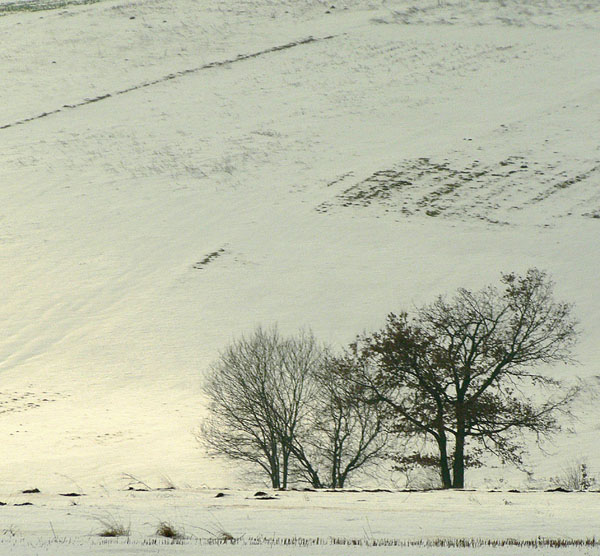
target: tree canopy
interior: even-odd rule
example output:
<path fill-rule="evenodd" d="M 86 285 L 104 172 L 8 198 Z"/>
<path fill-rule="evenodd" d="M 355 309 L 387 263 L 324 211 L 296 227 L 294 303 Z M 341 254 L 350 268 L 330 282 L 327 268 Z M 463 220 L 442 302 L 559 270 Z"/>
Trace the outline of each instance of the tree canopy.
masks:
<path fill-rule="evenodd" d="M 571 354 L 578 335 L 570 304 L 554 300 L 553 283 L 546 273 L 532 268 L 525 275 L 505 274 L 501 277 L 502 290 L 490 285 L 475 293 L 461 287 L 451 300 L 440 296 L 432 303 L 419 308 L 413 316 L 406 313 L 390 314 L 383 330 L 360 337 L 351 347 L 350 354 L 359 373 L 355 377 L 369 393 L 372 402 L 380 405 L 389 413 L 394 432 L 404 435 L 429 438 L 437 448 L 437 454 L 416 453 L 400 456 L 399 463 L 435 463 L 439 468 L 442 485 L 446 488 L 464 488 L 465 466 L 476 463 L 481 451 L 490 451 L 506 461 L 522 463 L 522 432 L 529 431 L 541 437 L 560 431 L 559 414 L 567 409 L 577 392 L 576 388 L 565 388 L 564 383 L 538 370 L 542 366 L 572 361 Z M 536 387 L 526 393 L 523 387 L 527 384 Z"/>

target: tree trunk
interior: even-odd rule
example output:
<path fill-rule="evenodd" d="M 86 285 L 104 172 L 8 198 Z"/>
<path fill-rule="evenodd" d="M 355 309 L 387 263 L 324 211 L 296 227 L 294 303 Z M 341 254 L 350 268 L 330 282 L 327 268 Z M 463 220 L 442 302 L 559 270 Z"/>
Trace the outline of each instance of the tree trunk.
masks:
<path fill-rule="evenodd" d="M 464 474 L 465 470 L 464 457 L 464 437 L 461 436 L 457 441 L 453 464 L 453 481 L 452 488 L 460 489 L 464 488 Z"/>
<path fill-rule="evenodd" d="M 281 488 L 280 487 L 280 479 L 279 472 L 277 468 L 278 467 L 273 467 L 270 474 L 271 476 L 272 488 L 277 489 Z"/>
<path fill-rule="evenodd" d="M 450 469 L 448 460 L 447 445 L 447 440 L 444 432 L 442 431 L 439 435 L 437 439 L 440 455 L 440 470 L 442 485 L 443 488 L 446 489 L 452 488 L 452 481 L 450 473 Z"/>
<path fill-rule="evenodd" d="M 457 424 L 455 448 L 453 462 L 453 481 L 452 488 L 460 489 L 464 488 L 465 462 L 465 422 L 463 412 L 461 408 L 457 408 Z"/>
<path fill-rule="evenodd" d="M 340 470 L 339 451 L 336 445 L 333 450 L 331 466 L 331 488 L 337 488 L 340 486 L 339 481 Z"/>
<path fill-rule="evenodd" d="M 288 450 L 286 448 L 283 452 L 282 479 L 282 484 L 280 488 L 287 489 L 288 476 L 289 470 L 289 459 L 290 455 Z"/>
<path fill-rule="evenodd" d="M 318 489 L 323 488 L 323 485 L 318 475 L 318 473 L 309 463 L 305 468 L 309 476 L 311 482 L 311 486 Z"/>
<path fill-rule="evenodd" d="M 272 487 L 278 490 L 281 486 L 280 472 L 279 453 L 277 441 L 271 438 L 271 451 L 269 459 L 270 463 Z"/>
<path fill-rule="evenodd" d="M 323 485 L 321 481 L 317 470 L 312 465 L 302 448 L 292 444 L 291 448 L 291 452 L 295 457 L 297 461 L 306 472 L 313 488 L 323 488 Z"/>

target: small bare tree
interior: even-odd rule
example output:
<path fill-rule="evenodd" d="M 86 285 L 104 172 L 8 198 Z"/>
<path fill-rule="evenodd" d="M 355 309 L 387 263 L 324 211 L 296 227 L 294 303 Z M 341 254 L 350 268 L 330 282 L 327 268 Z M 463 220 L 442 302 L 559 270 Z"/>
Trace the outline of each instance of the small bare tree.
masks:
<path fill-rule="evenodd" d="M 588 491 L 596 485 L 597 481 L 596 477 L 590 472 L 589 465 L 585 459 L 581 459 L 572 462 L 567 466 L 563 468 L 560 474 L 550 479 L 551 482 L 555 487 L 575 491 Z"/>
<path fill-rule="evenodd" d="M 312 421 L 311 443 L 323 462 L 328 486 L 335 488 L 343 488 L 348 478 L 353 472 L 374 462 L 382 456 L 388 441 L 388 437 L 384 428 L 384 419 L 379 407 L 369 402 L 363 386 L 350 379 L 355 373 L 353 360 L 342 356 L 328 358 L 315 377 L 320 394 Z"/>
<path fill-rule="evenodd" d="M 308 401 L 314 397 L 315 384 L 310 379 L 312 368 L 320 364 L 321 350 L 313 336 L 304 333 L 288 338 L 282 338 L 276 329 L 265 331 L 259 327 L 251 336 L 242 338 L 228 347 L 209 371 L 204 384 L 204 391 L 208 398 L 210 415 L 203 423 L 197 437 L 212 452 L 229 458 L 254 463 L 266 472 L 273 488 L 287 488 L 290 472 L 292 450 L 298 430 L 310 409 Z"/>

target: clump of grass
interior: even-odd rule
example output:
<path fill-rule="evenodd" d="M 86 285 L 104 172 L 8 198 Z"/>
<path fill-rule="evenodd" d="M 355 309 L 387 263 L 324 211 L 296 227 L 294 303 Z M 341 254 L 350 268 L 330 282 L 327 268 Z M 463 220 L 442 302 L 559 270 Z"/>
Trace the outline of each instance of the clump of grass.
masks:
<path fill-rule="evenodd" d="M 243 537 L 235 537 L 225 529 L 225 528 L 215 517 L 213 527 L 209 529 L 210 528 L 196 527 L 199 529 L 210 535 L 210 541 L 220 544 L 233 543 L 238 541 Z"/>
<path fill-rule="evenodd" d="M 9 526 L 3 529 L 2 528 L 1 534 L 5 536 L 15 537 L 15 536 L 19 535 L 19 531 L 17 527 L 14 525 L 9 525 Z"/>
<path fill-rule="evenodd" d="M 185 538 L 185 534 L 183 530 L 174 526 L 172 523 L 165 521 L 161 521 L 157 527 L 156 534 L 159 536 L 176 540 Z"/>
<path fill-rule="evenodd" d="M 103 537 L 109 538 L 116 537 L 126 537 L 130 536 L 130 523 L 126 526 L 122 523 L 112 517 L 106 518 L 96 518 L 104 528 L 98 533 L 98 536 Z"/>
<path fill-rule="evenodd" d="M 225 531 L 220 531 L 217 537 L 220 541 L 221 541 L 225 543 L 232 542 L 236 540 L 234 536 L 229 533 Z"/>
<path fill-rule="evenodd" d="M 145 482 L 139 479 L 133 475 L 129 473 L 123 473 L 122 475 L 128 482 L 127 486 L 128 490 L 145 491 L 155 490 Z"/>
<path fill-rule="evenodd" d="M 167 475 L 161 475 L 161 481 L 165 485 L 158 490 L 175 490 L 178 488 L 177 487 L 172 479 Z"/>

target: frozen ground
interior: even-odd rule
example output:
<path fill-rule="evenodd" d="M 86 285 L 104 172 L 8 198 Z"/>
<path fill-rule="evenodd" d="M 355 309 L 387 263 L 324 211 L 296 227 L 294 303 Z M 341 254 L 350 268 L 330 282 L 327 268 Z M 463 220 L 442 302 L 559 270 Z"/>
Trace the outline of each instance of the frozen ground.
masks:
<path fill-rule="evenodd" d="M 461 286 L 477 288 L 498 278 L 500 272 L 538 266 L 554 274 L 558 295 L 575 303 L 582 330 L 577 367 L 548 369 L 563 376 L 581 375 L 593 384 L 599 374 L 600 276 L 600 119 L 599 5 L 592 1 L 349 2 L 283 1 L 110 1 L 38 11 L 2 0 L 0 6 L 0 320 L 1 492 L 14 493 L 34 485 L 48 492 L 118 488 L 124 472 L 158 483 L 166 475 L 181 486 L 218 488 L 244 484 L 240 470 L 208 458 L 199 450 L 191 433 L 204 414 L 199 388 L 203 370 L 232 338 L 258 324 L 278 323 L 285 332 L 309 325 L 321 339 L 343 346 L 359 332 L 380 326 L 387 312 L 410 307 Z M 536 480 L 548 478 L 574 457 L 587 457 L 593 472 L 600 472 L 598 407 L 583 399 L 573 431 L 530 459 Z M 525 476 L 513 470 L 499 468 L 468 476 L 473 486 L 523 486 Z M 28 535 L 47 535 L 48 516 L 42 512 L 38 529 L 28 529 L 28 519 L 41 509 L 2 507 Z M 575 537 L 596 534 L 590 529 L 563 529 L 555 534 Z M 294 525 L 298 536 L 320 535 L 319 531 Z M 384 535 L 403 537 L 403 531 L 385 528 Z M 465 534 L 490 536 L 486 528 Z M 240 534 L 271 534 L 242 528 Z M 546 534 L 531 527 L 524 536 Z M 362 537 L 363 522 L 352 535 Z"/>
<path fill-rule="evenodd" d="M 36 555 L 49 554 L 216 554 L 334 554 L 347 555 L 369 553 L 380 555 L 435 556 L 469 554 L 480 556 L 555 554 L 560 556 L 600 554 L 599 546 L 576 546 L 580 543 L 593 543 L 597 530 L 598 494 L 450 492 L 411 493 L 406 492 L 350 493 L 280 492 L 270 499 L 257 499 L 252 491 L 224 491 L 225 497 L 215 498 L 217 491 L 205 490 L 130 492 L 104 490 L 101 494 L 70 498 L 45 493 L 13 496 L 6 501 L 13 503 L 32 502 L 32 506 L 3 506 L 2 510 L 4 531 L 0 538 L 0 553 Z M 97 534 L 106 530 L 107 525 L 122 525 L 129 530 L 129 537 L 107 539 Z M 182 535 L 175 541 L 157 536 L 156 531 L 160 522 L 167 522 Z M 568 546 L 551 548 L 547 544 L 559 539 Z M 467 552 L 462 544 L 471 545 Z"/>

